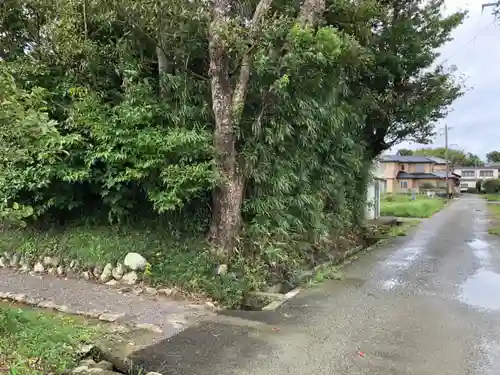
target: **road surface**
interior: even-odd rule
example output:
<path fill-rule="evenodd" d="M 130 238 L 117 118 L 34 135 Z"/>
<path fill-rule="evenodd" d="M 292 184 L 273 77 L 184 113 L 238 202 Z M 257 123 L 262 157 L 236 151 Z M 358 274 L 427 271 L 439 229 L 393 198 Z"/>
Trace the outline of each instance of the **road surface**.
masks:
<path fill-rule="evenodd" d="M 255 319 L 254 324 L 245 324 L 244 320 L 209 322 L 188 329 L 176 337 L 160 344 L 146 353 L 150 366 L 165 374 L 200 375 L 302 375 L 306 374 L 319 375 L 500 375 L 500 241 L 487 233 L 486 202 L 479 198 L 466 196 L 453 203 L 449 207 L 422 223 L 412 235 L 399 239 L 389 248 L 372 252 L 346 268 L 344 280 L 330 281 L 301 293 L 276 313 L 249 313 L 246 318 Z"/>

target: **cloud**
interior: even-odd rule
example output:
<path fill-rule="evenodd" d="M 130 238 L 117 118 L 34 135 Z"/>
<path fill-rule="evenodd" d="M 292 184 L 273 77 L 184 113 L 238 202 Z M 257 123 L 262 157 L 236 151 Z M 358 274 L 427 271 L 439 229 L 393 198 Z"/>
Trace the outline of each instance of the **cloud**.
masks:
<path fill-rule="evenodd" d="M 440 62 L 457 67 L 457 75 L 463 75 L 466 79 L 467 92 L 453 104 L 451 113 L 437 127 L 442 127 L 446 124 L 451 127 L 449 134 L 449 143 L 468 152 L 476 154 L 483 158 L 490 150 L 500 150 L 500 22 L 495 21 L 490 9 L 481 10 L 481 2 L 460 0 L 447 0 L 445 12 L 451 12 L 462 9 L 467 9 L 469 14 L 466 20 L 453 33 L 454 39 L 441 48 L 441 55 Z M 404 143 L 394 147 L 393 151 L 402 148 L 416 148 L 422 145 Z M 435 147 L 444 146 L 444 140 L 442 136 L 438 136 L 435 141 Z"/>

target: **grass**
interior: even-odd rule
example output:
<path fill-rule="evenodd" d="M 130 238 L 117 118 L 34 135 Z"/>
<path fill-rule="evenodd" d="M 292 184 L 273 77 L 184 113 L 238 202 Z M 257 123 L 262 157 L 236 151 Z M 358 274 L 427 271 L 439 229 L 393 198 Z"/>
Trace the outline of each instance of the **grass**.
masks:
<path fill-rule="evenodd" d="M 500 204 L 489 204 L 488 207 L 489 214 L 492 220 L 491 219 L 491 224 L 489 230 L 488 228 L 488 233 L 493 235 L 497 235 L 500 236 Z"/>
<path fill-rule="evenodd" d="M 234 277 L 234 274 L 214 277 L 219 260 L 208 251 L 201 235 L 186 235 L 174 228 L 146 226 L 106 225 L 76 223 L 62 227 L 53 227 L 37 230 L 32 228 L 0 230 L 0 251 L 17 251 L 33 261 L 42 255 L 58 256 L 62 259 L 78 259 L 83 267 L 94 265 L 104 266 L 108 262 L 114 264 L 123 260 L 128 252 L 137 252 L 144 256 L 150 264 L 145 275 L 141 275 L 151 285 L 174 286 L 193 293 L 201 293 L 228 304 L 236 303 L 244 292 L 250 288 L 253 281 L 243 277 Z M 237 264 L 231 269 L 239 275 L 240 270 Z"/>
<path fill-rule="evenodd" d="M 77 359 L 75 356 L 80 345 L 91 342 L 102 330 L 101 326 L 92 325 L 84 320 L 53 313 L 43 313 L 37 310 L 21 309 L 13 305 L 0 303 L 0 373 L 7 373 L 14 375 L 59 374 L 74 367 Z"/>
<path fill-rule="evenodd" d="M 427 218 L 439 211 L 445 206 L 446 200 L 438 197 L 428 198 L 425 196 L 417 195 L 416 200 L 411 200 L 411 195 L 397 194 L 390 194 L 382 198 L 381 205 L 381 215 L 384 216 L 409 217 L 420 218 Z"/>
<path fill-rule="evenodd" d="M 486 194 L 485 197 L 486 200 L 489 201 L 495 202 L 496 201 L 500 201 L 500 194 Z"/>

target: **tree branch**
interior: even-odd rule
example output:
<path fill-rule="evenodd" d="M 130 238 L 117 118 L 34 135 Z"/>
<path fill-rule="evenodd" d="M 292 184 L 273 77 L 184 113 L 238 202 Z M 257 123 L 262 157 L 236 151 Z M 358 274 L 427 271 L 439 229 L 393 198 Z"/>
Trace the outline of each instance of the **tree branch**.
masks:
<path fill-rule="evenodd" d="M 233 111 L 232 115 L 236 125 L 238 124 L 241 118 L 248 89 L 248 83 L 250 78 L 252 50 L 254 48 L 250 48 L 244 55 L 241 62 L 239 78 L 234 91 L 232 101 L 232 105 Z M 252 18 L 250 34 L 252 39 L 255 39 L 255 34 L 258 28 L 258 24 L 270 7 L 273 0 L 261 0 L 257 6 Z M 252 40 L 252 44 L 256 41 Z"/>

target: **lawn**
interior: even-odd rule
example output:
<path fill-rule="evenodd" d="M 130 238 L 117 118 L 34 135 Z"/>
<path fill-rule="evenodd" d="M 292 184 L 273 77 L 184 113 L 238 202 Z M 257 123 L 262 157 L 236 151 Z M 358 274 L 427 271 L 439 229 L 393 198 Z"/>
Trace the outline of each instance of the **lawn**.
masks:
<path fill-rule="evenodd" d="M 406 217 L 427 218 L 439 211 L 445 206 L 446 200 L 438 197 L 428 198 L 422 195 L 417 195 L 416 201 L 411 199 L 411 195 L 399 194 L 388 194 L 382 198 L 381 205 L 381 215 L 385 216 Z"/>
<path fill-rule="evenodd" d="M 486 200 L 489 201 L 500 201 L 500 194 L 486 194 L 485 197 Z"/>
<path fill-rule="evenodd" d="M 54 313 L 45 313 L 37 310 L 21 309 L 17 306 L 4 303 L 0 303 L 0 373 L 7 373 L 14 375 L 59 374 L 76 366 L 76 354 L 81 344 L 91 342 L 98 334 L 102 333 L 103 328 L 97 325 L 92 325 L 86 321 L 75 317 L 70 317 Z"/>
<path fill-rule="evenodd" d="M 488 207 L 489 214 L 491 219 L 491 224 L 489 229 L 488 230 L 489 233 L 493 235 L 499 235 L 500 237 L 500 204 L 489 204 Z"/>

